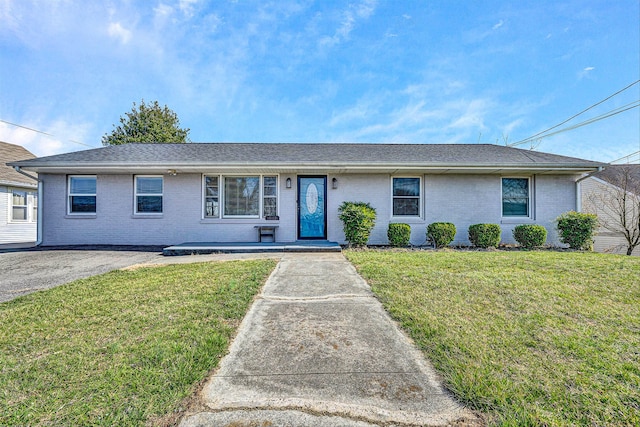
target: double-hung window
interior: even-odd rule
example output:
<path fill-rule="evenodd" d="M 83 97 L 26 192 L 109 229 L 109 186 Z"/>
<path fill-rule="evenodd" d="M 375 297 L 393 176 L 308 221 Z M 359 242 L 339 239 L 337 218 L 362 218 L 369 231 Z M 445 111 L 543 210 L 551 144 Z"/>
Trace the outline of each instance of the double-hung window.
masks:
<path fill-rule="evenodd" d="M 277 176 L 248 175 L 244 176 L 204 175 L 203 182 L 204 218 L 249 218 L 272 217 L 277 216 L 277 209 L 278 181 Z"/>
<path fill-rule="evenodd" d="M 15 222 L 21 222 L 29 220 L 28 199 L 28 195 L 27 191 L 13 189 L 12 192 L 12 199 L 11 220 Z"/>
<path fill-rule="evenodd" d="M 96 176 L 77 175 L 68 177 L 68 214 L 96 214 L 96 185 L 97 181 Z"/>
<path fill-rule="evenodd" d="M 502 217 L 528 217 L 530 214 L 530 182 L 529 178 L 502 178 Z"/>
<path fill-rule="evenodd" d="M 163 210 L 163 176 L 135 176 L 135 214 L 162 214 Z"/>
<path fill-rule="evenodd" d="M 392 192 L 393 196 L 392 207 L 393 217 L 420 217 L 421 178 L 416 177 L 394 177 L 392 180 Z"/>
<path fill-rule="evenodd" d="M 277 216 L 277 176 L 263 176 L 263 217 L 273 217 Z"/>
<path fill-rule="evenodd" d="M 205 192 L 204 199 L 205 200 L 204 213 L 205 218 L 218 218 L 220 215 L 220 206 L 219 202 L 220 198 L 219 177 L 217 176 L 205 176 L 204 179 Z"/>
<path fill-rule="evenodd" d="M 24 190 L 13 189 L 11 192 L 11 204 L 10 206 L 11 222 L 33 222 L 37 221 L 37 217 L 38 201 L 37 192 Z"/>

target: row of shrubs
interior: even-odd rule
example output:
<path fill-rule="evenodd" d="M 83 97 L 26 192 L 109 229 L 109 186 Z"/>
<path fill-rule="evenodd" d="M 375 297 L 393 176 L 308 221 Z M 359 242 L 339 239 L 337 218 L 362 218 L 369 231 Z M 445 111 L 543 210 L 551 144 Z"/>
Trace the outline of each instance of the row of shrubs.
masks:
<path fill-rule="evenodd" d="M 474 246 L 482 248 L 496 247 L 500 244 L 502 230 L 498 224 L 477 224 L 469 226 L 468 233 L 469 240 Z M 514 228 L 513 235 L 515 240 L 522 246 L 526 248 L 532 248 L 542 246 L 546 241 L 547 235 L 547 231 L 545 227 L 540 225 L 520 225 Z M 436 248 L 442 248 L 447 246 L 454 240 L 456 233 L 456 228 L 453 223 L 443 222 L 436 222 L 428 225 L 427 230 L 427 239 L 431 240 Z M 387 235 L 391 246 L 399 247 L 408 246 L 411 232 L 411 228 L 409 224 L 401 223 L 391 223 L 388 227 Z"/>
<path fill-rule="evenodd" d="M 353 246 L 363 246 L 367 244 L 371 232 L 375 224 L 376 210 L 367 203 L 359 202 L 345 202 L 339 208 L 340 219 L 343 221 L 346 240 Z M 592 214 L 586 214 L 575 212 L 567 212 L 556 219 L 560 240 L 575 249 L 591 249 L 594 234 L 597 224 L 597 217 Z M 469 241 L 476 247 L 485 248 L 496 247 L 500 244 L 502 230 L 498 224 L 474 224 L 469 227 L 468 232 Z M 525 224 L 516 226 L 513 231 L 513 238 L 523 247 L 529 249 L 545 245 L 547 236 L 547 230 L 543 225 Z M 436 248 L 442 248 L 447 246 L 455 239 L 456 229 L 454 223 L 442 222 L 428 224 L 427 231 L 427 239 L 431 240 Z M 404 247 L 409 245 L 411 230 L 410 224 L 400 223 L 391 223 L 388 227 L 387 235 L 390 245 L 396 247 Z"/>

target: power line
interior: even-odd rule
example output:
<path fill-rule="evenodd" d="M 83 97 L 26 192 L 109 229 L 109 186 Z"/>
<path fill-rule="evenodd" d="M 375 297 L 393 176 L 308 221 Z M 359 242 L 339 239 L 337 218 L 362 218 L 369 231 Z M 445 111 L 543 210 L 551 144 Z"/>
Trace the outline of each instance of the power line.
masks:
<path fill-rule="evenodd" d="M 14 123 L 4 120 L 0 119 L 0 123 L 1 122 L 17 127 L 45 135 L 55 138 L 57 138 L 55 135 L 42 131 L 22 125 Z M 96 146 L 88 144 L 79 141 L 68 139 L 67 141 L 93 148 Z"/>
<path fill-rule="evenodd" d="M 629 163 L 630 163 L 635 160 L 636 156 L 640 162 L 640 151 L 638 151 L 625 156 L 624 156 L 618 159 L 611 161 L 610 164 L 614 164 L 618 162 Z"/>
<path fill-rule="evenodd" d="M 550 131 L 559 127 L 575 118 L 580 115 L 603 103 L 626 90 L 639 83 L 640 83 L 640 80 L 637 80 L 618 91 L 609 96 L 602 100 L 592 105 L 567 119 L 549 128 L 534 135 L 511 144 L 508 145 L 515 146 L 523 144 L 539 138 L 538 137 Z M 548 134 L 543 137 L 549 136 Z M 637 107 L 637 104 L 635 107 L 631 107 L 633 108 Z"/>
<path fill-rule="evenodd" d="M 631 109 L 636 108 L 640 106 L 640 100 L 639 100 L 618 108 L 610 111 L 601 115 L 577 124 L 538 137 L 536 140 L 539 140 L 581 127 L 595 122 L 618 114 Z M 511 146 L 519 145 L 534 140 L 532 139 L 522 141 L 517 143 L 511 144 Z"/>

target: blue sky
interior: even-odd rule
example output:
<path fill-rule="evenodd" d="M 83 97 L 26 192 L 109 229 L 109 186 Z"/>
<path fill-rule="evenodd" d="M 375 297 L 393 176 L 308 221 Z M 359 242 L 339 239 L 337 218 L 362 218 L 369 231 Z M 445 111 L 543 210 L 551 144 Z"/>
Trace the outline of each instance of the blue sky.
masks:
<path fill-rule="evenodd" d="M 38 156 L 101 146 L 100 140 L 136 102 L 157 100 L 175 111 L 194 142 L 354 142 L 426 143 L 513 143 L 549 128 L 640 79 L 639 0 L 474 1 L 470 0 L 411 1 L 385 0 L 322 1 L 300 0 L 255 1 L 153 0 L 107 0 L 93 3 L 85 0 L 0 0 L 0 121 L 0 140 L 23 145 Z M 640 108 L 634 109 L 533 143 L 538 150 L 608 162 L 640 150 Z M 565 127 L 594 118 L 640 99 L 640 83 L 568 123 Z M 52 137 L 4 123 L 9 122 L 48 132 Z"/>

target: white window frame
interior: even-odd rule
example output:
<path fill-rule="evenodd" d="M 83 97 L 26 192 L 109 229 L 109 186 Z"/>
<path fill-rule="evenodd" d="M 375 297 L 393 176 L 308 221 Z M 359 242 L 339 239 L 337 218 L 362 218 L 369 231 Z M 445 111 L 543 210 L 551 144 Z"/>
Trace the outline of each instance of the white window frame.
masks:
<path fill-rule="evenodd" d="M 500 176 L 500 203 L 501 217 L 506 220 L 511 219 L 529 219 L 533 218 L 534 201 L 533 196 L 533 176 Z M 527 205 L 527 211 L 528 211 L 526 215 L 504 215 L 504 197 L 503 180 L 505 179 L 526 179 L 527 181 L 528 200 Z"/>
<path fill-rule="evenodd" d="M 97 213 L 97 175 L 69 175 L 67 178 L 67 214 L 70 215 L 85 215 L 83 216 L 91 215 L 95 216 Z M 72 212 L 72 205 L 71 198 L 76 196 L 95 197 L 96 199 L 96 207 L 94 212 Z M 95 179 L 96 183 L 96 193 L 71 193 L 71 182 L 73 178 L 91 178 Z"/>
<path fill-rule="evenodd" d="M 391 176 L 390 183 L 390 208 L 391 218 L 395 220 L 408 219 L 423 219 L 423 199 L 424 191 L 423 184 L 423 177 L 418 175 L 410 175 L 404 176 Z M 401 178 L 406 178 L 419 179 L 419 193 L 417 197 L 419 202 L 417 215 L 394 215 L 394 200 L 396 197 L 401 198 L 415 198 L 415 196 L 394 196 L 393 192 L 394 190 L 394 179 L 398 179 Z"/>
<path fill-rule="evenodd" d="M 133 207 L 134 215 L 145 216 L 147 215 L 152 216 L 159 216 L 163 215 L 165 206 L 164 203 L 164 176 L 160 175 L 134 175 L 134 188 Z M 137 182 L 137 178 L 157 178 L 161 179 L 162 183 L 162 193 L 138 193 Z M 161 212 L 138 212 L 138 196 L 146 196 L 161 197 Z"/>
<path fill-rule="evenodd" d="M 221 176 L 217 174 L 202 174 L 202 219 L 219 219 L 221 215 L 222 209 L 221 198 L 222 200 Z M 218 196 L 217 194 L 218 204 L 218 214 L 214 216 L 210 216 L 206 215 L 206 205 L 207 197 L 206 189 L 207 187 L 206 182 L 207 178 L 217 178 Z"/>
<path fill-rule="evenodd" d="M 9 217 L 7 222 L 12 223 L 32 223 L 37 221 L 37 210 L 34 212 L 37 207 L 37 192 L 35 191 L 22 188 L 12 187 L 8 187 L 8 194 L 9 198 L 8 213 Z M 25 205 L 14 205 L 14 192 L 18 192 L 25 193 Z M 15 219 L 13 213 L 15 207 L 26 208 L 26 219 Z"/>
<path fill-rule="evenodd" d="M 273 216 L 278 216 L 279 212 L 279 196 L 280 192 L 279 185 L 279 176 L 275 174 L 265 174 L 261 176 L 261 195 L 260 199 L 261 205 L 260 210 L 261 214 L 261 218 L 266 219 L 267 215 L 265 213 L 265 208 L 264 204 L 265 198 L 271 198 L 275 199 L 276 207 L 276 212 Z M 265 186 L 264 179 L 267 178 L 271 178 L 271 177 L 275 178 L 275 186 L 276 192 L 275 196 L 268 196 L 264 194 L 264 190 Z"/>
<path fill-rule="evenodd" d="M 202 184 L 201 199 L 201 214 L 203 220 L 230 219 L 246 219 L 259 220 L 265 218 L 264 211 L 264 177 L 276 177 L 276 216 L 279 216 L 280 202 L 280 178 L 279 174 L 254 174 L 250 173 L 242 174 L 217 174 L 203 173 L 201 182 Z M 259 177 L 259 215 L 225 215 L 224 206 L 226 196 L 225 191 L 225 178 L 229 178 L 238 177 Z M 206 177 L 218 177 L 218 199 L 219 211 L 217 216 L 206 216 Z"/>

